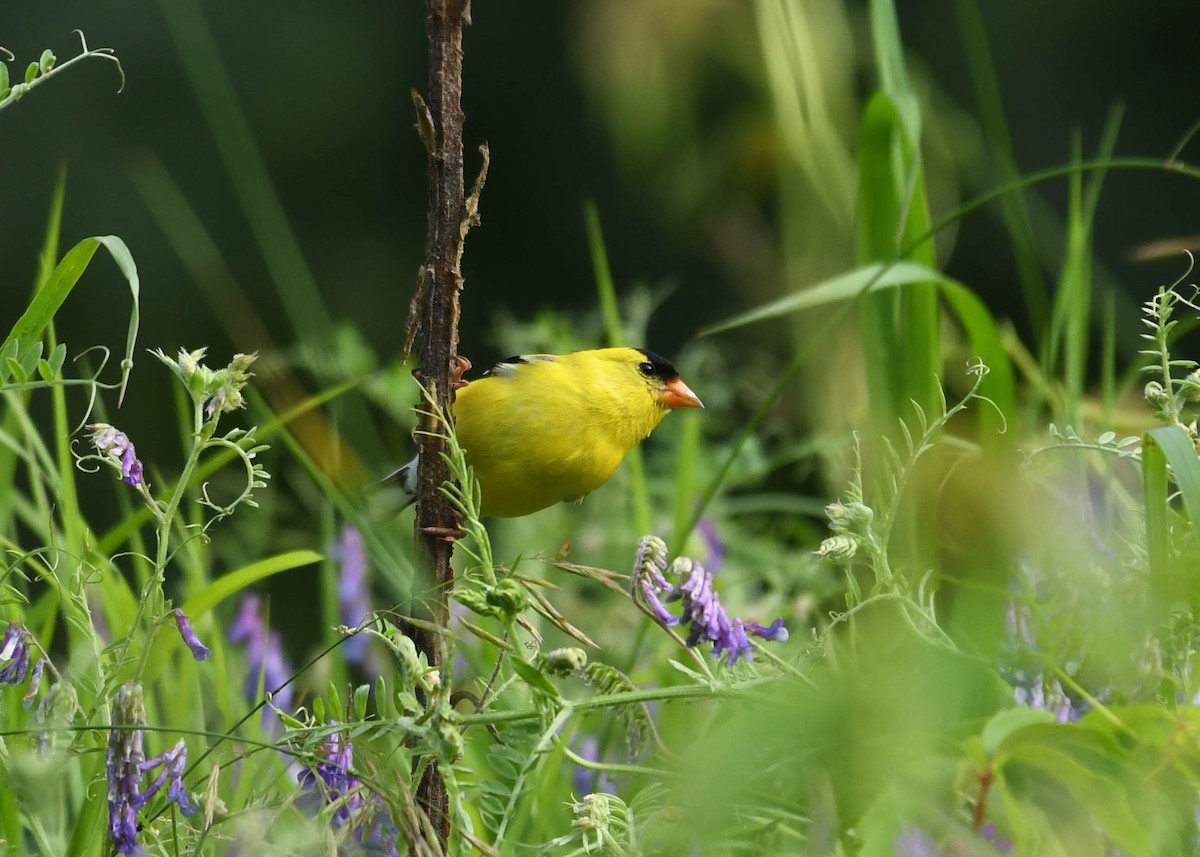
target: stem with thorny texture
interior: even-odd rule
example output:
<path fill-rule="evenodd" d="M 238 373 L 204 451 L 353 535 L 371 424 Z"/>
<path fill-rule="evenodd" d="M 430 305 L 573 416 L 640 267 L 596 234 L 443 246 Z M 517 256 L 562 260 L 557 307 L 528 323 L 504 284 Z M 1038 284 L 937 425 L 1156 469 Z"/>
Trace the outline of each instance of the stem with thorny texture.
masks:
<path fill-rule="evenodd" d="M 418 116 L 417 128 L 428 154 L 429 216 L 425 256 L 409 316 L 405 355 L 418 331 L 422 336 L 421 378 L 432 399 L 445 414 L 453 413 L 452 365 L 458 346 L 459 297 L 463 283 L 460 267 L 466 233 L 477 221 L 477 197 L 483 174 L 469 198 L 463 193 L 462 30 L 470 21 L 469 0 L 428 0 L 427 28 L 430 47 L 428 107 L 417 92 L 412 93 Z M 445 630 L 449 621 L 448 595 L 454 581 L 450 563 L 453 544 L 428 532 L 456 527 L 451 504 L 440 489 L 450 475 L 442 454 L 447 446 L 433 415 L 422 410 L 415 435 L 419 448 L 415 546 L 417 577 L 415 604 L 419 605 L 415 641 L 434 668 L 446 662 Z M 438 764 L 429 764 L 416 791 L 418 800 L 443 850 L 450 834 L 449 798 Z"/>

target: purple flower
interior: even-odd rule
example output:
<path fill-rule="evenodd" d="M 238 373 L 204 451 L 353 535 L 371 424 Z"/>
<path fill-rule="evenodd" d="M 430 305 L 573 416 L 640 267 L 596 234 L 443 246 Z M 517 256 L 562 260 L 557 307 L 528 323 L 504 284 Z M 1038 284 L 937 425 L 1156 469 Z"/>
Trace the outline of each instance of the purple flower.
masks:
<path fill-rule="evenodd" d="M 360 625 L 370 614 L 367 556 L 363 539 L 360 533 L 354 526 L 347 524 L 330 550 L 331 557 L 340 564 L 341 573 L 338 584 L 339 616 L 340 622 L 347 627 L 354 628 Z M 362 664 L 366 654 L 368 641 L 366 636 L 359 634 L 345 640 L 342 651 L 346 662 Z"/>
<path fill-rule="evenodd" d="M 186 766 L 187 752 L 185 742 L 181 739 L 176 745 L 153 759 L 143 762 L 140 767 L 143 772 L 161 768 L 155 780 L 142 796 L 142 806 L 160 790 L 163 785 L 168 783 L 167 800 L 177 803 L 184 815 L 192 815 L 198 810 L 191 802 L 182 781 L 182 776 Z"/>
<path fill-rule="evenodd" d="M 92 442 L 98 452 L 105 456 L 119 468 L 121 477 L 128 485 L 136 487 L 143 479 L 143 465 L 137 457 L 134 445 L 125 433 L 106 423 L 94 423 L 87 427 L 93 431 Z"/>
<path fill-rule="evenodd" d="M 108 786 L 109 834 L 119 854 L 144 854 L 137 841 L 137 814 L 169 779 L 167 799 L 176 802 L 186 816 L 197 811 L 191 803 L 182 782 L 182 775 L 186 762 L 186 747 L 182 739 L 171 749 L 150 760 L 145 759 L 143 728 L 147 722 L 142 687 L 130 681 L 118 689 L 113 701 L 112 715 L 114 727 L 110 732 L 106 755 L 106 769 Z M 143 773 L 161 767 L 159 775 L 149 788 L 142 791 Z"/>
<path fill-rule="evenodd" d="M 916 828 L 908 828 L 897 833 L 893 842 L 893 851 L 894 857 L 941 857 L 941 852 L 936 841 L 932 835 L 926 831 Z"/>
<path fill-rule="evenodd" d="M 575 791 L 582 795 L 599 792 L 610 794 L 616 794 L 616 789 L 607 771 L 596 771 L 592 769 L 576 765 L 573 774 L 573 784 Z M 579 756 L 594 763 L 599 760 L 599 742 L 595 736 L 589 735 L 583 738 L 577 751 Z"/>
<path fill-rule="evenodd" d="M 681 624 L 690 626 L 685 645 L 693 647 L 703 642 L 712 643 L 714 656 L 726 653 L 727 664 L 733 665 L 740 658 L 751 661 L 754 651 L 746 633 L 777 642 L 785 642 L 789 637 L 781 618 L 766 627 L 729 616 L 713 586 L 712 573 L 705 570 L 701 564 L 689 558 L 679 557 L 671 564 L 668 574 L 664 576 L 666 547 L 662 540 L 651 535 L 640 540 L 632 577 L 632 585 L 656 620 L 665 627 Z M 665 604 L 681 601 L 682 611 L 680 616 L 671 615 Z M 680 581 L 678 586 L 672 586 L 667 575 Z"/>
<path fill-rule="evenodd" d="M 789 638 L 789 633 L 784 624 L 782 616 L 773 622 L 770 626 L 766 627 L 750 622 L 744 623 L 745 630 L 759 637 L 775 642 L 787 642 Z"/>
<path fill-rule="evenodd" d="M 319 796 L 325 806 L 337 804 L 331 820 L 333 827 L 342 827 L 349 822 L 353 823 L 352 834 L 368 853 L 398 857 L 396 841 L 399 831 L 389 815 L 379 795 L 369 791 L 353 773 L 353 749 L 350 737 L 340 732 L 334 732 L 324 741 L 322 757 L 315 766 L 308 767 L 299 775 L 298 782 L 308 798 Z M 337 721 L 330 720 L 328 726 L 337 726 Z"/>
<path fill-rule="evenodd" d="M 30 649 L 30 634 L 21 623 L 11 622 L 8 626 L 3 637 L 0 641 L 0 661 L 9 661 L 0 671 L 0 683 L 15 686 L 24 682 L 29 669 Z"/>
<path fill-rule="evenodd" d="M 228 634 L 229 641 L 246 645 L 248 660 L 244 691 L 246 698 L 255 703 L 258 699 L 260 678 L 265 690 L 273 693 L 273 700 L 279 708 L 286 710 L 290 708 L 294 698 L 294 691 L 289 683 L 294 671 L 284 655 L 279 632 L 268 628 L 261 614 L 261 599 L 257 594 L 247 593 L 240 601 L 237 617 Z M 268 718 L 269 711 L 264 710 L 264 721 Z"/>
<path fill-rule="evenodd" d="M 998 835 L 994 822 L 989 821 L 979 830 L 980 836 L 992 844 L 998 852 L 1005 854 L 1010 854 L 1015 852 L 1015 846 L 1013 842 L 1005 837 Z"/>
<path fill-rule="evenodd" d="M 200 641 L 188 618 L 181 609 L 176 608 L 173 612 L 179 632 L 185 644 L 190 649 L 195 660 L 202 661 L 208 658 L 211 654 L 211 650 Z"/>

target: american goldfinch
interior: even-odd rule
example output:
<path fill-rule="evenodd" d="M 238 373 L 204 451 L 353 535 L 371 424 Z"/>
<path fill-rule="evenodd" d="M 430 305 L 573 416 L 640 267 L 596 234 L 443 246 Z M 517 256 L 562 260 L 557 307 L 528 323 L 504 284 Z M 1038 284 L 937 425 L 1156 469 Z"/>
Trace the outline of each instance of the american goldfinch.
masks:
<path fill-rule="evenodd" d="M 484 516 L 515 517 L 527 515 L 564 501 L 578 500 L 606 483 L 632 448 L 649 435 L 672 407 L 703 408 L 701 400 L 688 388 L 670 362 L 647 350 L 622 347 L 583 351 L 562 355 L 533 354 L 508 358 L 458 390 L 453 410 L 456 434 L 479 483 Z M 392 474 L 409 496 L 416 496 L 417 458 Z"/>

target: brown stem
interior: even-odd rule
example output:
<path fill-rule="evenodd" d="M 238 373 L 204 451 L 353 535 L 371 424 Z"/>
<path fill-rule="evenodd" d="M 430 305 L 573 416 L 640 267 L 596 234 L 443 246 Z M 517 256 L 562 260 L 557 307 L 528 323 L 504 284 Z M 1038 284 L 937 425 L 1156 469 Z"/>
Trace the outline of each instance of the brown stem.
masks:
<path fill-rule="evenodd" d="M 425 260 L 419 272 L 417 291 L 407 329 L 410 340 L 419 331 L 422 338 L 421 377 L 434 402 L 448 415 L 452 412 L 454 389 L 452 374 L 458 343 L 459 298 L 463 283 L 460 267 L 466 233 L 477 218 L 474 199 L 464 198 L 461 86 L 463 26 L 470 23 L 469 0 L 428 0 L 427 28 L 430 48 L 428 105 L 414 92 L 418 115 L 417 129 L 428 151 L 429 215 Z M 415 600 L 424 623 L 417 624 L 416 642 L 433 667 L 446 662 L 445 630 L 449 621 L 448 594 L 454 581 L 450 561 L 454 544 L 431 534 L 455 526 L 453 509 L 439 489 L 449 477 L 448 468 L 441 455 L 446 446 L 433 415 L 422 412 L 415 435 L 419 447 L 418 490 L 415 524 L 416 593 L 426 592 Z M 449 798 L 438 764 L 429 764 L 417 788 L 417 799 L 444 851 L 450 832 Z"/>
<path fill-rule="evenodd" d="M 980 789 L 973 808 L 972 817 L 972 828 L 978 834 L 985 825 L 987 818 L 986 810 L 989 793 L 994 781 L 995 775 L 990 765 L 978 774 L 978 778 Z"/>

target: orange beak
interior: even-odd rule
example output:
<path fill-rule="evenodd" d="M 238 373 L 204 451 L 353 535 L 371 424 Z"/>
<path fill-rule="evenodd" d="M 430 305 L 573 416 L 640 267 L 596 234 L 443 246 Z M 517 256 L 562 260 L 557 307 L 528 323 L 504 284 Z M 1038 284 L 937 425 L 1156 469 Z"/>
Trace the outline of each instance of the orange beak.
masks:
<path fill-rule="evenodd" d="M 674 408 L 680 407 L 693 408 L 704 408 L 703 403 L 680 378 L 676 377 L 658 390 L 657 400 L 664 406 Z"/>

